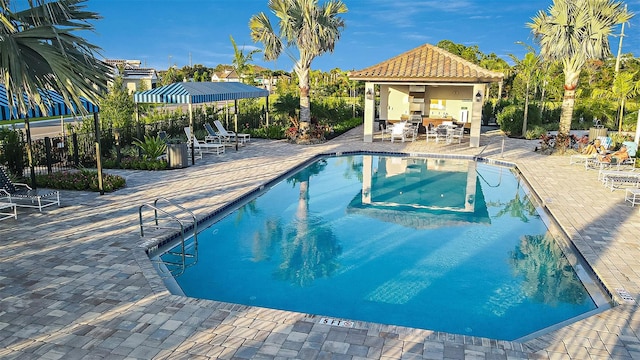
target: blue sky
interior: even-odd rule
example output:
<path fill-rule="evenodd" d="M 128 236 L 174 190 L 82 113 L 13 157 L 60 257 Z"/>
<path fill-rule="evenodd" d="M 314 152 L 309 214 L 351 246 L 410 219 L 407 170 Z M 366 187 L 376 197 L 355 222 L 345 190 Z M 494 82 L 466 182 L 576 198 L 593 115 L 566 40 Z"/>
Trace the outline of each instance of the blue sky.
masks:
<path fill-rule="evenodd" d="M 323 55 L 313 62 L 312 69 L 327 71 L 337 67 L 346 70 L 365 68 L 426 43 L 435 44 L 444 39 L 469 46 L 476 45 L 485 54 L 493 52 L 507 61 L 510 53 L 522 58 L 526 50 L 518 41 L 533 45 L 531 34 L 526 25 L 540 10 L 547 10 L 552 0 L 485 0 L 481 1 L 463 0 L 344 0 L 350 12 L 343 15 L 346 26 L 334 52 Z M 88 10 L 98 13 L 104 18 L 95 22 L 96 32 L 82 35 L 103 49 L 102 56 L 112 59 L 138 59 L 148 66 L 164 71 L 170 64 L 180 67 L 192 64 L 202 64 L 211 68 L 221 63 L 230 64 L 234 55 L 229 36 L 233 36 L 237 44 L 249 50 L 262 45 L 251 42 L 248 22 L 251 16 L 260 12 L 268 13 L 275 27 L 276 19 L 268 10 L 268 0 L 90 0 L 85 3 Z M 640 0 L 627 1 L 629 10 L 637 14 L 625 28 L 623 52 L 640 56 Z M 275 62 L 263 62 L 261 54 L 255 54 L 253 63 L 272 69 L 292 70 L 293 61 L 284 54 Z M 612 53 L 617 53 L 618 38 L 611 38 Z"/>

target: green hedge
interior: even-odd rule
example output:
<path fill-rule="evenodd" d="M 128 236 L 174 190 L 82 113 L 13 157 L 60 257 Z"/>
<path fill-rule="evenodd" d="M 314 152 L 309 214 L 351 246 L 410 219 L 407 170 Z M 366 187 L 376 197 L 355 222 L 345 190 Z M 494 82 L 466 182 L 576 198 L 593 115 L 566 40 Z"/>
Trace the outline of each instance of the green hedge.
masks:
<path fill-rule="evenodd" d="M 52 189 L 71 190 L 87 190 L 96 192 L 100 191 L 98 185 L 98 172 L 95 170 L 83 170 L 79 171 L 70 171 L 56 172 L 51 174 L 39 175 L 36 176 L 36 182 L 39 186 Z M 126 187 L 126 180 L 120 176 L 107 174 L 103 174 L 103 191 L 110 192 Z"/>

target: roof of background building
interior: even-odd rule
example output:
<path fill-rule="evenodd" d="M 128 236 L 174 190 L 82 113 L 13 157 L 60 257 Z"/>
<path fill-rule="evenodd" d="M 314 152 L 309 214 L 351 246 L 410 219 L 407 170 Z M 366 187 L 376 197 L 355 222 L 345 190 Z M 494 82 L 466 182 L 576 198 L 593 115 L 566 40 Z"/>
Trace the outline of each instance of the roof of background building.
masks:
<path fill-rule="evenodd" d="M 500 82 L 504 77 L 503 73 L 491 71 L 468 61 L 445 50 L 429 44 L 425 44 L 390 59 L 358 71 L 349 72 L 349 78 L 353 80 L 376 81 L 405 81 L 438 82 L 461 82 L 468 83 L 491 82 Z"/>

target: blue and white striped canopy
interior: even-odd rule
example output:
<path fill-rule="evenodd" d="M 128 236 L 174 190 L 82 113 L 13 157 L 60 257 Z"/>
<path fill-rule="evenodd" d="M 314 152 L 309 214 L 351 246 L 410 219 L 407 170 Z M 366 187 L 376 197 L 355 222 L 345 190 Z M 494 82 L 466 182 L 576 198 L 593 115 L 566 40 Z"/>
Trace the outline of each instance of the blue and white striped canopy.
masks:
<path fill-rule="evenodd" d="M 154 89 L 134 93 L 134 103 L 157 103 L 180 104 L 195 104 L 248 98 L 267 97 L 270 91 L 237 82 L 181 82 L 164 86 Z"/>
<path fill-rule="evenodd" d="M 30 118 L 36 118 L 50 116 L 62 116 L 78 114 L 80 113 L 76 107 L 71 108 L 66 105 L 62 96 L 56 92 L 51 90 L 40 90 L 41 96 L 46 103 L 48 101 L 47 111 L 44 115 L 38 107 L 29 109 L 26 115 Z M 18 114 L 16 110 L 9 107 L 8 96 L 5 88 L 3 84 L 0 84 L 0 120 L 8 120 L 12 119 L 25 118 L 25 114 Z M 84 109 L 89 113 L 95 113 L 99 112 L 99 107 L 83 98 L 81 98 L 81 102 Z M 25 101 L 27 100 L 25 94 Z"/>

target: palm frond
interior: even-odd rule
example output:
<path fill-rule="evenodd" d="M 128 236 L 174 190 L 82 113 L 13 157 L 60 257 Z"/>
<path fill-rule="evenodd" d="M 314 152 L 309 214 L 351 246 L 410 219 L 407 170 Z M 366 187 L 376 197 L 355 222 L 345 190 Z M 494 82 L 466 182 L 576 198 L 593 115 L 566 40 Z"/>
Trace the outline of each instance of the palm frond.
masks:
<path fill-rule="evenodd" d="M 96 13 L 84 11 L 83 0 L 61 0 L 49 2 L 44 0 L 29 1 L 31 8 L 21 11 L 14 12 L 9 8 L 8 2 L 3 1 L 0 44 L 0 74 L 7 91 L 9 105 L 24 115 L 29 108 L 40 107 L 44 113 L 48 99 L 42 99 L 40 89 L 54 90 L 62 96 L 69 108 L 83 112 L 80 97 L 84 97 L 93 102 L 98 104 L 101 94 L 105 91 L 110 67 L 95 57 L 100 49 L 74 33 L 81 30 L 93 30 L 93 26 L 87 21 L 101 18 Z"/>

